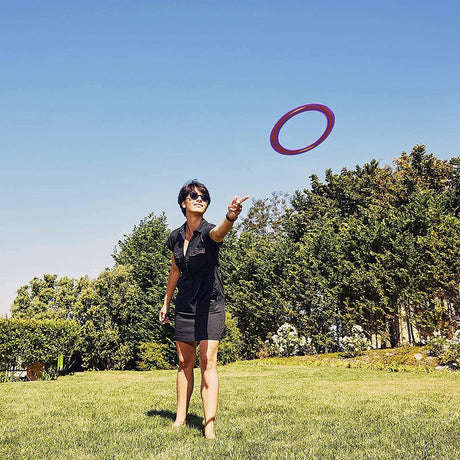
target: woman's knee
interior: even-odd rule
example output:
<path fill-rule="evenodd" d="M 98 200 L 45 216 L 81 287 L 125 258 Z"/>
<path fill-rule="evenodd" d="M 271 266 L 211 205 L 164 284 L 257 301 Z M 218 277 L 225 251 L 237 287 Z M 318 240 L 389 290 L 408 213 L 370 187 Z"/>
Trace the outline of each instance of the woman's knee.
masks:
<path fill-rule="evenodd" d="M 190 355 L 192 354 L 188 355 L 180 355 L 178 356 L 179 368 L 182 369 L 193 369 L 196 361 L 196 355 Z"/>
<path fill-rule="evenodd" d="M 196 345 L 193 343 L 177 343 L 178 359 L 179 365 L 179 369 L 193 369 L 196 359 Z"/>
<path fill-rule="evenodd" d="M 204 354 L 200 354 L 200 358 L 199 359 L 200 363 L 200 367 L 202 370 L 217 369 L 217 356 L 211 355 L 213 356 L 211 356 Z"/>
<path fill-rule="evenodd" d="M 217 369 L 217 358 L 219 342 L 217 341 L 203 341 L 200 345 L 200 367 L 203 371 L 207 369 Z"/>
<path fill-rule="evenodd" d="M 185 357 L 181 356 L 183 357 L 179 357 L 179 369 L 183 369 L 185 370 L 189 369 L 193 369 L 195 364 L 196 358 L 194 357 Z"/>

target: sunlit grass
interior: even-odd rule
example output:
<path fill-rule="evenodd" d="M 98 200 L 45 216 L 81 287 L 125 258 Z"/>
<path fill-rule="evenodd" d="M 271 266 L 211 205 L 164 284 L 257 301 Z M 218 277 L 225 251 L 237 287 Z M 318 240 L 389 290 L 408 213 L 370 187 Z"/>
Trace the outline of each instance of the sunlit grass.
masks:
<path fill-rule="evenodd" d="M 188 427 L 177 429 L 170 428 L 175 408 L 175 371 L 135 372 L 90 372 L 63 377 L 51 382 L 6 383 L 0 385 L 0 458 L 79 459 L 154 459 L 245 458 L 278 459 L 282 458 L 379 459 L 460 459 L 460 373 L 393 373 L 373 370 L 306 366 L 292 361 L 289 365 L 266 361 L 253 361 L 234 364 L 220 368 L 221 394 L 215 441 L 205 440 L 202 435 L 201 401 L 199 395 L 199 373 L 196 377 L 196 391 L 192 398 Z"/>

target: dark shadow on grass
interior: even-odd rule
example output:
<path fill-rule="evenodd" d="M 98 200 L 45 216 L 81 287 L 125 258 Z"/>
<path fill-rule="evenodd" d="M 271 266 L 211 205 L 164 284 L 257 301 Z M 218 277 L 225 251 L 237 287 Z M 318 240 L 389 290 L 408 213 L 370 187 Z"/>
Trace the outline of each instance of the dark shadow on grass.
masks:
<path fill-rule="evenodd" d="M 203 422 L 204 418 L 193 413 L 189 413 L 187 416 L 186 423 L 189 427 L 202 431 L 204 426 Z M 147 416 L 152 417 L 158 416 L 166 419 L 170 419 L 174 423 L 176 416 L 175 412 L 167 410 L 161 410 L 151 409 L 146 414 Z"/>

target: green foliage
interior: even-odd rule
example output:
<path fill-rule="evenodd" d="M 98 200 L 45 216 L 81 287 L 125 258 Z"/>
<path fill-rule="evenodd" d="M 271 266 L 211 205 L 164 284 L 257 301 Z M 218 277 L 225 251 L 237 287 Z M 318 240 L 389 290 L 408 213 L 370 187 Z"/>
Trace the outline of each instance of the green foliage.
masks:
<path fill-rule="evenodd" d="M 340 356 L 348 358 L 355 357 L 361 355 L 365 350 L 369 350 L 371 348 L 369 340 L 366 337 L 361 326 L 357 325 L 352 327 L 352 334 L 348 336 L 340 337 L 339 341 L 341 348 Z"/>
<path fill-rule="evenodd" d="M 292 324 L 285 323 L 279 327 L 275 334 L 271 335 L 269 339 L 265 343 L 265 348 L 259 355 L 266 353 L 269 356 L 288 357 L 315 351 L 311 347 L 311 339 L 307 339 L 299 334 L 297 330 Z"/>
<path fill-rule="evenodd" d="M 247 215 L 238 225 L 238 232 L 252 233 L 268 240 L 276 240 L 279 235 L 283 232 L 283 225 L 285 213 L 288 206 L 288 202 L 289 194 L 278 192 L 273 192 L 270 198 L 253 200 L 253 204 L 248 211 Z"/>
<path fill-rule="evenodd" d="M 172 365 L 168 362 L 167 349 L 168 348 L 166 344 L 160 344 L 152 342 L 142 342 L 139 346 L 139 352 L 140 360 L 137 367 L 141 370 L 146 371 L 158 369 L 170 369 Z"/>
<path fill-rule="evenodd" d="M 239 360 L 241 357 L 243 342 L 241 333 L 236 323 L 231 314 L 227 310 L 225 321 L 225 325 L 221 341 L 219 345 L 218 354 L 218 362 L 221 364 L 227 364 Z"/>
<path fill-rule="evenodd" d="M 326 170 L 326 183 L 322 184 L 316 176 L 312 176 L 312 189 L 296 193 L 292 201 L 293 209 L 285 226 L 290 237 L 300 245 L 297 255 L 298 267 L 295 277 L 305 289 L 305 293 L 295 289 L 300 301 L 304 300 L 312 338 L 318 351 L 332 351 L 339 348 L 336 338 L 343 337 L 353 324 L 362 324 L 368 336 L 380 336 L 392 346 L 401 343 L 400 328 L 404 321 L 410 321 L 422 336 L 428 335 L 438 328 L 451 327 L 458 299 L 460 280 L 460 222 L 458 218 L 458 161 L 441 161 L 425 153 L 424 146 L 416 146 L 410 155 L 404 154 L 395 161 L 396 169 L 380 168 L 376 161 L 351 171 L 343 169 L 339 175 Z M 416 337 L 408 337 L 413 343 Z"/>
<path fill-rule="evenodd" d="M 284 273 L 283 255 L 277 243 L 271 243 L 261 236 L 251 233 L 242 233 L 237 242 L 230 239 L 224 246 L 221 257 L 222 262 L 221 269 L 229 312 L 232 314 L 243 337 L 242 353 L 244 358 L 254 358 L 268 335 L 274 331 L 287 315 L 287 311 L 283 297 L 284 289 L 280 289 Z"/>
<path fill-rule="evenodd" d="M 376 160 L 354 170 L 343 169 L 338 175 L 327 169 L 323 184 L 316 175 L 311 177 L 311 189 L 296 192 L 291 201 L 291 209 L 275 195 L 265 200 L 256 200 L 236 233 L 222 251 L 222 269 L 229 307 L 243 335 L 244 358 L 254 357 L 267 338 L 284 322 L 292 323 L 305 337 L 311 337 L 314 348 L 319 352 L 340 351 L 340 339 L 347 336 L 354 324 L 361 324 L 367 337 L 383 345 L 395 346 L 402 343 L 401 326 L 408 321 L 422 338 L 439 329 L 451 328 L 458 311 L 460 278 L 459 160 L 442 161 L 425 153 L 424 146 L 416 146 L 410 154 L 403 153 L 395 162 L 395 168 L 381 167 Z M 410 328 L 409 342 L 414 343 L 419 339 Z"/>
<path fill-rule="evenodd" d="M 133 276 L 133 267 L 129 266 L 118 265 L 111 270 L 107 270 L 101 273 L 97 279 L 92 282 L 82 294 L 76 306 L 77 316 L 80 320 L 82 325 L 82 339 L 80 351 L 84 367 L 92 369 L 122 369 L 133 368 L 137 360 L 138 346 L 140 342 L 148 340 L 152 336 L 149 322 L 153 316 L 152 307 L 145 304 L 142 290 L 137 284 Z"/>
<path fill-rule="evenodd" d="M 287 323 L 297 329 L 299 335 L 311 339 L 311 347 L 318 353 L 333 352 L 355 353 L 359 350 L 343 351 L 345 341 L 353 342 L 350 332 L 354 325 L 361 324 L 365 337 L 376 347 L 394 347 L 408 341 L 412 344 L 419 343 L 437 331 L 444 336 L 452 336 L 459 315 L 460 291 L 460 158 L 442 161 L 427 153 L 423 144 L 393 160 L 395 165 L 381 167 L 376 160 L 352 170 L 344 168 L 337 174 L 327 169 L 324 182 L 312 175 L 309 189 L 295 192 L 288 205 L 288 195 L 274 192 L 270 198 L 255 200 L 236 230 L 227 235 L 222 246 L 220 272 L 224 283 L 228 313 L 226 334 L 221 344 L 220 360 L 225 363 L 241 358 L 255 358 L 282 324 Z M 164 214 L 157 216 L 150 214 L 119 242 L 113 255 L 115 267 L 104 272 L 94 281 L 84 277 L 78 280 L 47 274 L 20 288 L 12 309 L 14 318 L 59 319 L 74 319 L 82 328 L 76 356 L 86 368 L 105 369 L 133 369 L 139 361 L 140 343 L 155 343 L 165 350 L 165 359 L 171 364 L 175 363 L 173 308 L 170 324 L 160 325 L 157 317 L 164 295 L 171 258 L 166 242 L 169 232 Z M 403 326 L 407 326 L 408 336 L 402 337 Z"/>
<path fill-rule="evenodd" d="M 120 240 L 112 256 L 117 265 L 131 265 L 133 268 L 133 277 L 146 297 L 145 301 L 153 306 L 162 303 L 171 261 L 171 253 L 166 246 L 166 242 L 169 235 L 169 231 L 166 224 L 166 218 L 164 214 L 158 217 L 152 213 L 140 221 L 129 235 L 124 235 L 123 240 Z"/>
<path fill-rule="evenodd" d="M 442 336 L 438 333 L 428 341 L 426 347 L 430 355 L 439 358 L 439 364 L 442 365 L 450 366 L 456 369 L 460 368 L 460 330 L 457 330 L 453 337 L 449 339 L 449 338 Z"/>
<path fill-rule="evenodd" d="M 70 320 L 75 319 L 76 314 L 75 310 L 75 306 L 83 290 L 87 288 L 90 283 L 90 279 L 86 276 L 76 279 L 65 277 L 58 278 L 58 275 L 52 274 L 45 274 L 42 278 L 34 277 L 28 285 L 20 287 L 18 291 L 12 307 L 12 316 L 18 318 L 53 319 L 66 319 Z"/>
<path fill-rule="evenodd" d="M 0 370 L 11 370 L 17 368 L 25 368 L 29 365 L 38 362 L 46 364 L 48 375 L 56 372 L 58 356 L 62 353 L 65 358 L 64 362 L 67 366 L 76 346 L 80 330 L 78 324 L 72 321 L 62 320 L 40 320 L 32 319 L 0 318 Z"/>
<path fill-rule="evenodd" d="M 168 349 L 167 354 L 169 363 L 174 364 L 176 351 L 174 341 L 174 330 L 173 325 L 174 316 L 172 311 L 170 316 L 172 324 L 161 325 L 158 319 L 158 313 L 163 303 L 171 261 L 171 253 L 166 245 L 169 234 L 164 213 L 159 216 L 151 213 L 137 224 L 129 235 L 124 235 L 123 239 L 119 241 L 112 256 L 117 266 L 122 265 L 128 265 L 132 267 L 132 281 L 139 287 L 139 298 L 144 303 L 138 319 L 142 316 L 142 331 L 137 342 L 142 341 L 149 342 L 153 341 L 158 343 L 167 345 Z"/>
<path fill-rule="evenodd" d="M 12 312 L 14 318 L 71 318 L 80 325 L 80 337 L 73 356 L 69 357 L 68 367 L 79 361 L 84 368 L 95 369 L 120 369 L 133 368 L 137 359 L 138 345 L 141 341 L 148 341 L 155 337 L 150 325 L 156 316 L 154 308 L 145 302 L 145 295 L 134 278 L 132 266 L 117 265 L 111 270 L 104 270 L 95 281 L 84 277 L 76 281 L 68 278 L 58 279 L 56 275 L 44 275 L 44 279 L 34 278 L 28 286 L 23 286 L 18 292 Z"/>

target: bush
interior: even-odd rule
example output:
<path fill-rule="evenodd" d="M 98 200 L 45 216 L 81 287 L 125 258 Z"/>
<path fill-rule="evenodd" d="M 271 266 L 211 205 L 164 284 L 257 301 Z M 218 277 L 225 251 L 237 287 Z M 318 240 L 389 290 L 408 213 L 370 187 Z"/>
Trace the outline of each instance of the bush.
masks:
<path fill-rule="evenodd" d="M 429 340 L 426 346 L 428 354 L 439 358 L 439 364 L 449 366 L 455 368 L 459 368 L 460 358 L 460 330 L 457 330 L 451 339 L 440 335 L 439 333 L 435 334 L 434 337 Z"/>
<path fill-rule="evenodd" d="M 218 354 L 218 360 L 219 364 L 227 364 L 239 360 L 241 357 L 242 343 L 243 345 L 242 335 L 234 319 L 228 311 L 226 313 L 225 325 L 221 341 L 219 345 Z"/>
<path fill-rule="evenodd" d="M 65 363 L 68 364 L 75 349 L 79 334 L 79 327 L 74 321 L 60 320 L 37 320 L 9 318 L 0 318 L 0 371 L 7 371 L 13 370 L 19 367 L 23 369 L 30 365 L 37 362 L 43 363 L 48 375 L 56 375 L 58 358 L 62 353 L 65 357 Z"/>
<path fill-rule="evenodd" d="M 357 325 L 352 327 L 352 336 L 339 337 L 339 342 L 341 350 L 340 356 L 348 358 L 351 357 L 355 357 L 360 355 L 366 350 L 371 349 L 371 345 L 369 341 L 366 337 L 361 326 Z"/>
<path fill-rule="evenodd" d="M 172 366 L 168 363 L 167 357 L 168 349 L 168 345 L 151 342 L 142 342 L 139 346 L 139 351 L 141 360 L 139 361 L 138 366 L 139 369 L 145 371 L 163 369 L 171 369 Z"/>
<path fill-rule="evenodd" d="M 273 335 L 265 342 L 265 346 L 259 353 L 259 357 L 265 356 L 263 355 L 285 357 L 294 356 L 300 354 L 304 354 L 308 352 L 315 352 L 311 344 L 311 340 L 299 335 L 297 329 L 292 325 L 288 323 L 285 323 L 278 328 L 277 332 Z"/>

